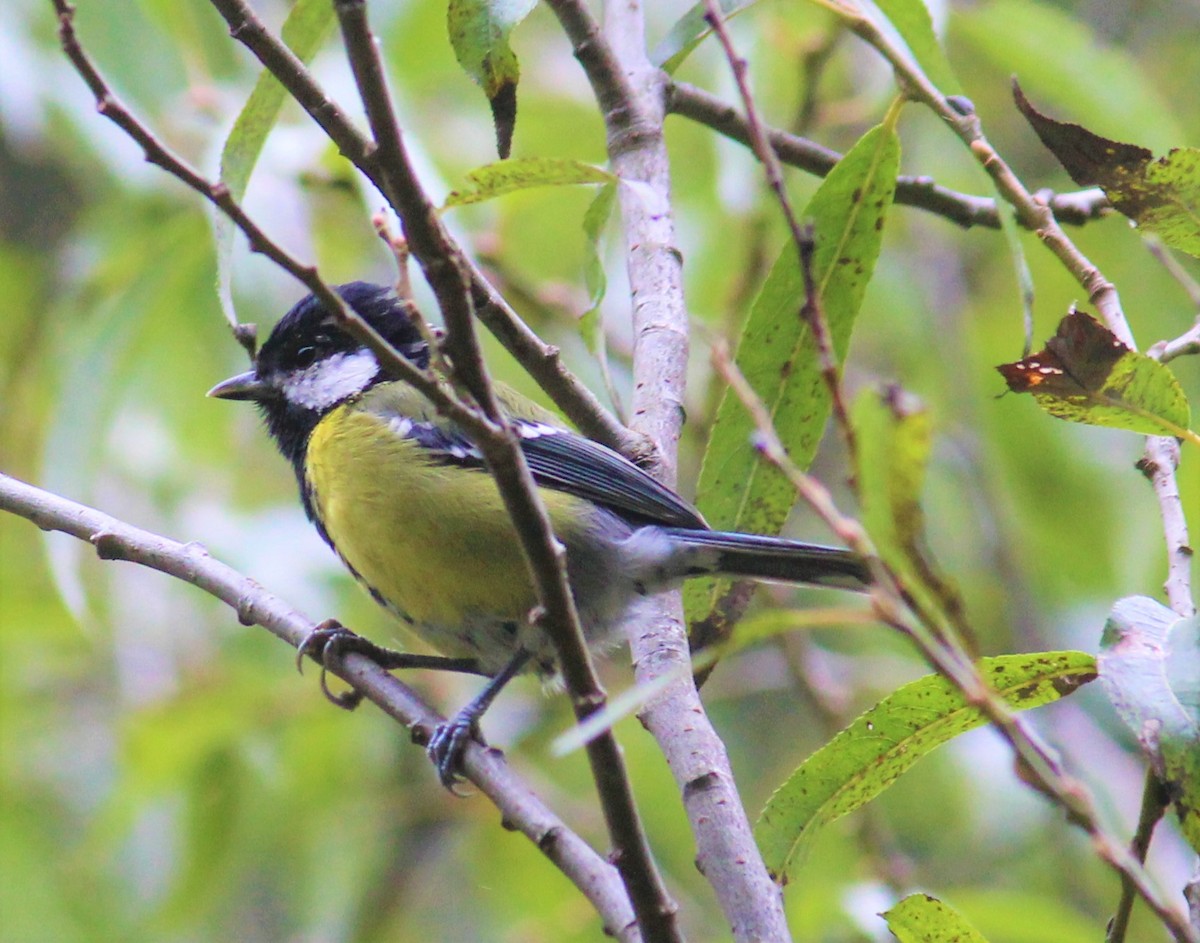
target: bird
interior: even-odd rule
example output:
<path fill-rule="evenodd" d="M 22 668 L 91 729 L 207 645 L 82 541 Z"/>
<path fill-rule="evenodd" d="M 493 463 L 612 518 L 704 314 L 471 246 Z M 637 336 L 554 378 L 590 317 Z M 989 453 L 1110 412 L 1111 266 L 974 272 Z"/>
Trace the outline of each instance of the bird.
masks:
<path fill-rule="evenodd" d="M 286 313 L 260 348 L 251 370 L 218 383 L 208 396 L 257 404 L 270 437 L 294 470 L 304 510 L 319 534 L 368 594 L 440 655 L 397 652 L 375 645 L 332 622 L 313 635 L 318 648 L 361 650 L 387 668 L 434 668 L 479 674 L 490 679 L 477 697 L 434 732 L 427 747 L 444 785 L 453 790 L 466 742 L 479 736 L 479 721 L 500 690 L 515 676 L 529 670 L 548 680 L 556 676 L 555 647 L 529 616 L 538 602 L 513 524 L 480 451 L 461 427 L 443 416 L 415 387 L 388 374 L 369 347 L 349 334 L 317 297 L 308 294 Z M 637 618 L 639 601 L 694 576 L 716 575 L 863 590 L 871 581 L 866 561 L 853 551 L 775 537 L 712 530 L 695 507 L 621 454 L 573 430 L 558 416 L 498 382 L 496 398 L 519 443 L 558 540 L 565 546 L 568 581 L 588 647 L 599 651 L 619 642 L 626 625 Z M 420 330 L 407 303 L 390 287 L 359 281 L 333 287 L 341 299 L 418 369 L 430 370 L 429 332 Z"/>

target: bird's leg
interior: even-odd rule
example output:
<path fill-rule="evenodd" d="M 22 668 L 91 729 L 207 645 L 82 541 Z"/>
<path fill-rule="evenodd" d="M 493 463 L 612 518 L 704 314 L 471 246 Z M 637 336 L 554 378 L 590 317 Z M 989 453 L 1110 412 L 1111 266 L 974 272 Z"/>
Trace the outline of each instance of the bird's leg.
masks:
<path fill-rule="evenodd" d="M 469 741 L 473 738 L 483 743 L 479 728 L 479 721 L 501 690 L 518 674 L 531 658 L 531 653 L 522 648 L 518 650 L 502 671 L 490 679 L 482 691 L 453 717 L 435 728 L 426 749 L 428 755 L 435 766 L 442 784 L 453 793 L 456 784 L 460 779 L 459 772 L 464 751 Z"/>
<path fill-rule="evenodd" d="M 349 630 L 331 618 L 316 626 L 298 646 L 297 669 L 302 670 L 303 659 L 306 655 L 321 664 L 321 688 L 327 699 L 343 709 L 352 710 L 361 702 L 362 694 L 353 690 L 336 694 L 327 686 L 327 671 L 336 666 L 346 654 L 353 653 L 365 656 L 386 670 L 413 669 L 429 669 L 486 675 L 475 658 L 457 658 L 401 652 L 379 646 Z"/>

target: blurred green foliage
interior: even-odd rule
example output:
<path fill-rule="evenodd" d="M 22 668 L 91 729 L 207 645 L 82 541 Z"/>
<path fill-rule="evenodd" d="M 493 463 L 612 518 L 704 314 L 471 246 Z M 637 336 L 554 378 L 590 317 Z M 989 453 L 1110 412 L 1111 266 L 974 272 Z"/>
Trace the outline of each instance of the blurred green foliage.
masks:
<path fill-rule="evenodd" d="M 86 547 L 0 515 L 0 937 L 19 943 L 125 940 L 597 940 L 600 927 L 583 899 L 524 839 L 502 830 L 490 805 L 448 797 L 401 731 L 373 711 L 335 712 L 282 645 L 192 588 L 126 564 L 100 564 Z M 332 615 L 384 642 L 394 628 L 354 587 L 302 518 L 291 475 L 247 411 L 204 399 L 205 389 L 245 364 L 218 311 L 212 230 L 198 199 L 155 169 L 103 118 L 58 51 L 48 2 L 9 0 L 0 52 L 0 468 L 152 530 L 198 542 L 318 619 Z M 850 389 L 895 379 L 927 402 L 935 436 L 924 501 L 930 543 L 960 587 L 985 653 L 1097 647 L 1105 613 L 1120 595 L 1160 593 L 1165 559 L 1155 496 L 1133 467 L 1142 446 L 1135 435 L 1053 421 L 1025 399 L 1006 395 L 993 365 L 1020 357 L 1023 333 L 1012 263 L 1002 238 L 904 207 L 892 210 L 845 368 Z M 852 941 L 881 937 L 881 912 L 914 887 L 939 895 L 996 941 L 1099 940 L 1119 889 L 1082 839 L 1018 781 L 1005 748 L 985 729 L 929 758 L 876 803 L 824 832 L 787 896 L 794 931 L 805 940 Z M 1088 0 L 993 0 L 938 9 L 950 61 L 996 146 L 1030 187 L 1072 188 L 1010 104 L 1010 74 L 1058 116 L 1163 152 L 1200 126 L 1195 8 Z M 875 627 L 810 632 L 723 663 L 704 692 L 753 816 L 789 771 L 856 713 L 925 670 L 904 642 Z M 696 334 L 682 480 L 688 494 L 719 390 L 708 370 L 707 338 L 735 335 L 784 233 L 750 153 L 674 116 L 668 120 L 678 228 Z M 258 72 L 208 4 L 79 0 L 78 33 L 117 90 L 161 138 L 209 173 Z M 603 380 L 574 323 L 591 303 L 583 279 L 588 188 L 546 188 L 451 212 L 450 224 L 530 322 L 597 391 Z M 391 278 L 389 256 L 369 227 L 380 197 L 361 187 L 295 105 L 287 105 L 248 186 L 247 207 L 270 233 L 333 280 Z M 490 112 L 450 50 L 441 3 L 373 4 L 405 134 L 435 200 L 495 155 Z M 540 5 L 512 36 L 523 70 L 513 155 L 604 162 L 603 128 L 587 84 L 550 11 Z M 570 824 L 603 847 L 603 830 L 581 756 L 551 761 L 545 746 L 569 721 L 565 703 L 519 683 L 489 716 L 488 732 Z M 669 775 L 649 736 L 628 720 L 619 729 L 653 843 L 693 940 L 726 938 Z M 1093 790 L 1120 835 L 1136 816 L 1143 762 L 1100 695 L 1087 691 L 1033 717 Z M 817 5 L 759 3 L 733 23 L 767 120 L 789 128 L 807 91 L 800 57 L 836 29 Z M 1196 317 L 1185 294 L 1121 217 L 1110 216 L 1071 234 L 1120 291 L 1140 347 L 1181 333 Z M 859 42 L 841 36 L 821 76 L 810 137 L 843 150 L 880 119 L 894 91 L 888 69 Z M 902 170 L 975 193 L 988 192 L 970 157 L 936 121 L 912 106 L 901 116 Z M 237 238 L 232 284 L 239 315 L 266 330 L 301 292 Z M 1081 290 L 1030 233 L 1021 236 L 1036 285 L 1036 339 L 1046 337 Z M 629 303 L 618 239 L 609 239 L 605 324 L 616 385 L 628 386 Z M 710 39 L 680 66 L 675 76 L 731 97 L 727 68 Z M 1172 893 L 1185 879 L 1185 847 L 1171 826 L 1160 829 L 1149 864 Z M 813 466 L 848 508 L 845 455 L 831 436 Z M 319 75 L 356 112 L 336 39 L 313 60 Z M 471 681 L 429 676 L 415 682 L 444 709 L 458 706 L 475 690 Z M 1200 476 L 1187 453 L 1180 482 L 1192 528 L 1200 527 Z M 652 47 L 689 5 L 646 4 Z M 1173 366 L 1191 402 L 1200 401 L 1200 372 L 1193 357 Z M 794 199 L 803 206 L 817 182 L 789 171 Z M 1139 909 L 1130 939 L 1163 937 Z M 496 373 L 530 390 L 493 344 Z M 791 532 L 829 539 L 803 511 Z M 607 677 L 619 689 L 630 677 L 617 655 Z M 264 1 L 261 13 L 277 26 L 287 5 Z"/>

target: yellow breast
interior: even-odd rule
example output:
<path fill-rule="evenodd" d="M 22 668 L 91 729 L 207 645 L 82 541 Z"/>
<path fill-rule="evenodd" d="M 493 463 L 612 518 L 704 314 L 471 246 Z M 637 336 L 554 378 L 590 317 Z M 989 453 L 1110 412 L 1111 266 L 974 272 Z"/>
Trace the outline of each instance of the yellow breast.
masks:
<path fill-rule="evenodd" d="M 462 636 L 474 626 L 511 622 L 523 625 L 535 601 L 516 534 L 490 475 L 431 462 L 420 445 L 391 431 L 385 418 L 350 404 L 337 408 L 318 424 L 308 444 L 305 471 L 315 510 L 334 547 L 363 582 L 415 628 L 416 633 L 448 656 L 478 656 L 479 642 L 470 643 Z M 575 499 L 560 494 L 545 494 L 553 513 Z"/>

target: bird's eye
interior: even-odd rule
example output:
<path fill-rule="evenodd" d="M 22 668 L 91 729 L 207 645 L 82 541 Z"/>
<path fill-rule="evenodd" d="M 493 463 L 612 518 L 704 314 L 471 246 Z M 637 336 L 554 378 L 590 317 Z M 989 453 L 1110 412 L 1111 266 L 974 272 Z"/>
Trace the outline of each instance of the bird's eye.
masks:
<path fill-rule="evenodd" d="M 315 361 L 317 354 L 317 347 L 308 345 L 298 349 L 295 354 L 295 363 L 300 368 L 305 368 L 311 365 Z"/>

